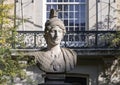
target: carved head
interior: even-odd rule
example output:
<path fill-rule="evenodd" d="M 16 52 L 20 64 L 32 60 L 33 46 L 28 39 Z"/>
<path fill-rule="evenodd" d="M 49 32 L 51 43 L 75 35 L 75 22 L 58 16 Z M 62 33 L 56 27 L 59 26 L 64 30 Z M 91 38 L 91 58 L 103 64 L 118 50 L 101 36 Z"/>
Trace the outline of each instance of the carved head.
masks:
<path fill-rule="evenodd" d="M 60 41 L 59 42 L 62 40 L 59 38 L 59 36 L 61 36 L 61 35 L 59 35 L 59 32 L 58 35 L 57 35 L 57 33 L 54 32 L 56 30 L 56 31 L 58 31 L 58 32 L 61 31 L 62 32 L 62 39 L 64 35 L 66 33 L 66 30 L 63 21 L 60 20 L 60 19 L 58 19 L 58 17 L 57 17 L 58 15 L 57 15 L 57 11 L 55 11 L 54 9 L 51 9 L 51 11 L 50 11 L 50 17 L 49 17 L 49 20 L 46 21 L 46 23 L 45 23 L 45 31 L 44 31 L 45 35 L 44 36 L 46 40 L 47 44 L 50 42 L 53 42 L 59 39 Z M 58 36 L 58 39 L 57 39 L 57 36 Z M 52 36 L 51 38 L 50 36 Z M 50 40 L 52 38 L 52 40 Z M 53 30 L 55 30 L 53 31 Z M 53 32 L 54 32 L 54 33 Z M 53 34 L 52 33 L 53 33 Z"/>

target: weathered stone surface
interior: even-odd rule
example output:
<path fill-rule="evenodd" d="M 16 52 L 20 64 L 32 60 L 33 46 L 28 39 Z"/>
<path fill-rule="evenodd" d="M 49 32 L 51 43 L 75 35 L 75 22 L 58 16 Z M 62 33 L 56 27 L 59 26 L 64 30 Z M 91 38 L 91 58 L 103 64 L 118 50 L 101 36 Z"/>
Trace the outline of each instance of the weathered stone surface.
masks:
<path fill-rule="evenodd" d="M 53 9 L 51 9 L 50 15 L 50 19 L 46 21 L 45 26 L 44 36 L 47 44 L 47 48 L 44 49 L 40 51 L 31 53 L 30 54 L 35 57 L 35 60 L 38 66 L 42 71 L 47 72 L 66 72 L 71 70 L 75 67 L 77 59 L 76 57 L 76 53 L 72 50 L 67 48 L 61 48 L 60 45 L 61 41 L 63 38 L 66 32 L 66 31 L 63 21 L 61 21 L 61 20 L 57 18 L 57 12 Z"/>

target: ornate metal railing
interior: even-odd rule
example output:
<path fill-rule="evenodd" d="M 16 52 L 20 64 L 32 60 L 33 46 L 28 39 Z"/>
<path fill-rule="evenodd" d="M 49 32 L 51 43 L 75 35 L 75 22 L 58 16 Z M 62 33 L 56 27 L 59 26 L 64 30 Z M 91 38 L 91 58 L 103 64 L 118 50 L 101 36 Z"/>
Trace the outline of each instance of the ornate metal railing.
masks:
<path fill-rule="evenodd" d="M 76 49 L 81 48 L 113 48 L 112 44 L 112 40 L 116 37 L 116 31 L 80 31 L 74 32 L 76 31 L 72 32 L 74 31 L 70 32 L 71 31 L 67 32 L 65 36 L 64 37 L 64 38 L 61 43 L 61 46 L 65 47 L 74 48 L 78 48 Z M 18 39 L 22 39 L 20 38 L 24 39 L 22 40 L 25 45 L 25 48 L 40 48 L 45 47 L 47 46 L 43 35 L 43 31 L 18 31 Z M 15 47 L 22 48 L 19 43 L 15 45 L 17 46 Z"/>
<path fill-rule="evenodd" d="M 96 56 L 101 55 L 99 56 L 108 55 L 106 56 L 111 55 L 109 56 L 113 55 L 120 54 L 120 50 L 117 47 L 113 46 L 112 47 L 112 42 L 116 37 L 117 31 L 78 31 L 74 32 L 72 31 L 70 32 L 71 31 L 67 32 L 65 36 L 64 37 L 64 38 L 61 43 L 61 46 L 74 49 L 78 54 L 79 55 L 88 55 L 86 56 L 93 55 L 91 56 L 95 55 Z M 18 48 L 18 50 L 26 50 L 26 49 L 31 51 L 33 48 L 33 50 L 38 49 L 36 50 L 43 48 L 47 46 L 47 45 L 44 38 L 44 32 L 42 31 L 18 31 L 18 35 L 17 37 L 18 41 L 21 41 L 12 45 L 16 47 L 13 48 Z"/>

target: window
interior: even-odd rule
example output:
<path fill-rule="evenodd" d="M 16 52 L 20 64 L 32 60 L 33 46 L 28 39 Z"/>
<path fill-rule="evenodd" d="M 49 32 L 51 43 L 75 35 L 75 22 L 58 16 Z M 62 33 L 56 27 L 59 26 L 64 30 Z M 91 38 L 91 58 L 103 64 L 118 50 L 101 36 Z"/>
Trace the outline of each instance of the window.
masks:
<path fill-rule="evenodd" d="M 87 23 L 86 18 L 87 20 L 86 16 L 87 18 L 86 14 L 87 10 L 86 12 L 87 2 L 87 0 L 47 0 L 46 6 L 47 14 L 46 18 L 48 19 L 49 17 L 50 9 L 60 10 L 59 13 L 58 17 L 63 20 L 66 27 L 66 30 L 69 31 L 78 31 L 85 30 L 86 28 L 86 24 L 87 26 L 86 21 Z"/>

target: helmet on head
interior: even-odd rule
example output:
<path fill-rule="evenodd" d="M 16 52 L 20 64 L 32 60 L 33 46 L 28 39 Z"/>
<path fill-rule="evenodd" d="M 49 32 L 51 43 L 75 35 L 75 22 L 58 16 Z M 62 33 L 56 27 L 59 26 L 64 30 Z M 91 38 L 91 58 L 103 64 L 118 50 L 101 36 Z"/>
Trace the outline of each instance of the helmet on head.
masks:
<path fill-rule="evenodd" d="M 58 18 L 58 14 L 57 11 L 56 11 L 53 9 L 51 9 L 50 12 L 49 20 L 46 21 L 45 26 L 45 33 L 50 31 L 52 28 L 52 27 L 57 26 L 61 27 L 59 28 L 62 29 L 65 34 L 66 32 L 65 26 L 63 22 L 63 21 Z"/>

